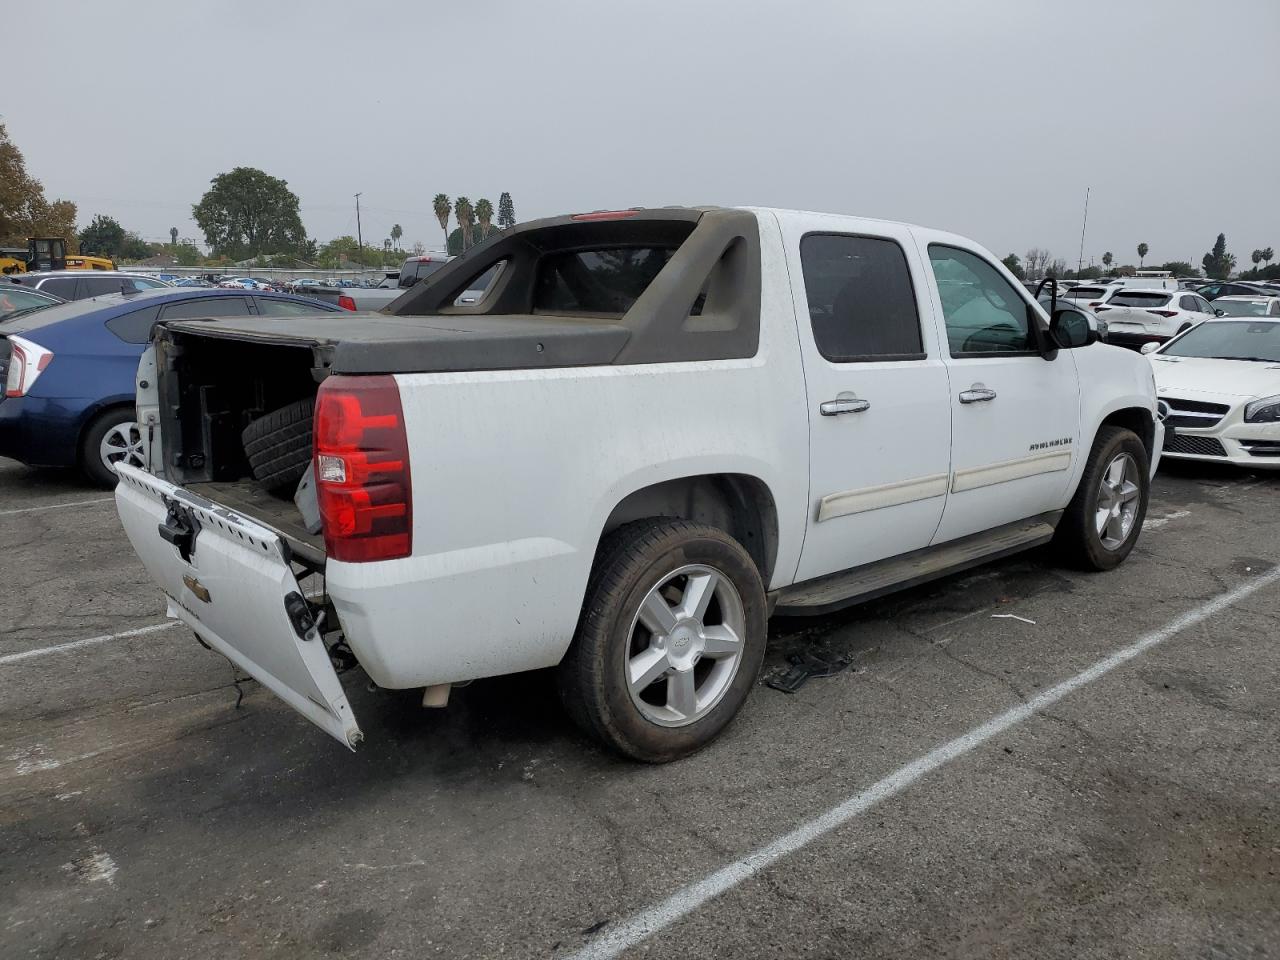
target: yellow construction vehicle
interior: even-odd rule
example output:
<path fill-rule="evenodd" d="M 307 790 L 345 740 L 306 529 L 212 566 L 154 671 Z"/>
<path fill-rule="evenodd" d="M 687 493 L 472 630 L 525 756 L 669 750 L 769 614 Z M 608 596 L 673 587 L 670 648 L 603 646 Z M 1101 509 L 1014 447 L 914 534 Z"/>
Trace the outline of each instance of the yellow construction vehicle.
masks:
<path fill-rule="evenodd" d="M 29 238 L 27 248 L 0 248 L 0 272 L 6 274 L 69 269 L 108 270 L 116 269 L 114 262 L 109 258 L 86 254 L 68 255 L 66 251 L 66 241 L 61 238 Z"/>

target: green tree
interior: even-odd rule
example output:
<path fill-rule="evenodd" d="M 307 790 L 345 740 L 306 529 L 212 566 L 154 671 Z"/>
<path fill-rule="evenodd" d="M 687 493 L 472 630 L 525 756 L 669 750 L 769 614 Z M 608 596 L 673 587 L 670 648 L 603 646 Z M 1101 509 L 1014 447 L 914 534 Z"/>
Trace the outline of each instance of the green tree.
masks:
<path fill-rule="evenodd" d="M 396 249 L 399 250 L 399 242 L 403 234 L 403 228 L 397 223 L 391 228 L 390 237 Z"/>
<path fill-rule="evenodd" d="M 464 196 L 459 196 L 454 203 L 454 215 L 459 227 L 462 231 L 463 247 L 464 251 L 472 246 L 473 233 L 475 221 L 474 209 L 470 200 Z"/>
<path fill-rule="evenodd" d="M 1019 280 L 1024 280 L 1026 276 L 1025 271 L 1022 266 L 1020 259 L 1016 254 L 1010 253 L 1001 261 L 1012 274 Z"/>
<path fill-rule="evenodd" d="M 9 137 L 4 124 L 0 122 L 0 244 L 12 246 L 25 246 L 28 238 L 39 236 L 64 238 L 70 247 L 75 245 L 76 231 L 75 223 L 77 211 L 74 203 L 63 200 L 47 201 L 42 184 L 27 172 L 22 153 Z"/>
<path fill-rule="evenodd" d="M 1102 261 L 1103 265 L 1109 268 L 1114 260 L 1112 252 L 1108 251 L 1103 254 Z"/>
<path fill-rule="evenodd" d="M 172 252 L 179 266 L 195 266 L 201 263 L 202 257 L 199 249 L 192 240 L 184 238 L 181 242 L 177 242 L 173 244 Z"/>
<path fill-rule="evenodd" d="M 1262 260 L 1262 251 L 1259 249 L 1255 249 L 1251 255 L 1251 259 L 1254 265 L 1255 272 L 1257 269 Z"/>
<path fill-rule="evenodd" d="M 485 198 L 480 198 L 475 205 L 475 215 L 479 224 L 481 240 L 487 239 L 491 229 L 494 215 L 494 209 L 491 202 Z"/>
<path fill-rule="evenodd" d="M 288 189 L 287 181 L 271 176 L 256 168 L 238 167 L 227 173 L 221 174 L 211 180 L 211 188 L 193 208 L 193 218 L 205 234 L 206 241 L 217 255 L 224 255 L 239 260 L 266 253 L 298 252 L 305 243 L 306 235 L 300 218 L 298 197 Z"/>
<path fill-rule="evenodd" d="M 1272 248 L 1268 246 L 1261 250 L 1261 257 L 1264 263 L 1269 266 L 1271 261 L 1274 257 L 1274 252 Z"/>
<path fill-rule="evenodd" d="M 171 244 L 172 246 L 176 246 L 178 241 L 178 236 L 179 232 L 177 227 L 173 226 L 170 230 Z"/>
<path fill-rule="evenodd" d="M 516 223 L 513 201 L 509 192 L 504 191 L 500 195 L 497 217 L 497 223 L 500 229 L 507 229 Z"/>
<path fill-rule="evenodd" d="M 150 245 L 133 232 L 126 232 L 117 256 L 122 260 L 133 261 L 145 259 L 152 256 L 155 252 Z"/>
<path fill-rule="evenodd" d="M 1211 279 L 1227 279 L 1235 262 L 1234 257 L 1226 253 L 1226 247 L 1225 234 L 1219 233 L 1211 251 L 1203 256 L 1202 261 L 1205 276 Z M 1231 263 L 1227 263 L 1229 257 Z"/>
<path fill-rule="evenodd" d="M 1195 268 L 1188 262 L 1182 261 L 1170 261 L 1160 265 L 1159 269 L 1166 271 L 1176 277 L 1195 276 L 1197 272 Z"/>
<path fill-rule="evenodd" d="M 447 248 L 449 236 L 449 228 L 448 226 L 452 207 L 449 196 L 439 192 L 433 199 L 433 210 L 440 224 L 442 230 L 445 234 Z"/>
<path fill-rule="evenodd" d="M 1145 257 L 1149 249 L 1148 245 L 1144 242 L 1140 242 L 1137 247 L 1137 251 L 1141 260 L 1139 266 L 1141 269 Z"/>
<path fill-rule="evenodd" d="M 125 229 L 114 218 L 99 213 L 78 235 L 80 253 L 93 254 L 114 258 L 122 255 L 126 237 Z"/>

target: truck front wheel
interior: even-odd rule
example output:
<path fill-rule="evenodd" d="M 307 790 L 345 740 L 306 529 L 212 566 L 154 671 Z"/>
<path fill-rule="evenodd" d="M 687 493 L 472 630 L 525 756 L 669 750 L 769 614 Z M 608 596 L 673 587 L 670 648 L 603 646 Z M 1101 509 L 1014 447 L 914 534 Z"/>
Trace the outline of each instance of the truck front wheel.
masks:
<path fill-rule="evenodd" d="M 647 762 L 665 762 L 685 756 L 713 740 L 738 712 L 755 682 L 765 651 L 767 621 L 764 587 L 754 562 L 739 543 L 718 528 L 680 520 L 652 518 L 627 524 L 610 534 L 599 547 L 575 638 L 559 669 L 559 686 L 567 711 L 582 728 L 622 754 Z"/>
<path fill-rule="evenodd" d="M 1117 426 L 1104 426 L 1098 432 L 1078 487 L 1057 528 L 1055 544 L 1063 558 L 1072 565 L 1086 570 L 1105 571 L 1117 567 L 1134 547 L 1143 524 L 1149 496 L 1149 459 L 1143 441 L 1131 431 Z"/>

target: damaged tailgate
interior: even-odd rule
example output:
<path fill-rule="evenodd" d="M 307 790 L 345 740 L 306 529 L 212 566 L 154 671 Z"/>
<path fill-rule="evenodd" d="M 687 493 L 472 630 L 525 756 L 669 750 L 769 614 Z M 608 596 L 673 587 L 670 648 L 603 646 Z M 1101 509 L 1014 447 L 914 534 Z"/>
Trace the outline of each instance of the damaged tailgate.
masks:
<path fill-rule="evenodd" d="M 363 738 L 323 641 L 321 626 L 304 598 L 288 559 L 288 548 L 276 534 L 253 521 L 136 468 L 121 463 L 115 497 L 122 524 L 144 567 L 168 597 L 168 615 L 187 623 L 205 643 L 235 663 L 311 721 L 350 748 Z"/>

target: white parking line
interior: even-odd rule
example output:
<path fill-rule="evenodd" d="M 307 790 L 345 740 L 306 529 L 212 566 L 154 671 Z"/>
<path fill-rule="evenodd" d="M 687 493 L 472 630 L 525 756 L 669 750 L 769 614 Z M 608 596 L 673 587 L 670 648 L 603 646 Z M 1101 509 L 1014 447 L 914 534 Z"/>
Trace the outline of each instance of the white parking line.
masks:
<path fill-rule="evenodd" d="M 31 513 L 57 509 L 67 507 L 74 507 L 105 503 L 114 500 L 113 496 L 93 499 L 14 509 L 0 510 L 0 516 L 7 516 Z"/>
<path fill-rule="evenodd" d="M 126 639 L 146 635 L 180 625 L 180 621 L 173 620 L 162 623 L 133 629 L 110 635 L 103 635 L 25 651 L 0 657 L 0 666 L 50 654 L 66 652 L 115 640 Z"/>
<path fill-rule="evenodd" d="M 1028 701 L 997 716 L 908 763 L 875 784 L 740 859 L 676 891 L 665 900 L 631 917 L 569 956 L 566 960 L 611 960 L 758 873 L 902 791 L 926 775 L 969 752 L 1182 631 L 1201 622 L 1280 579 L 1280 566 L 1190 611 Z"/>

